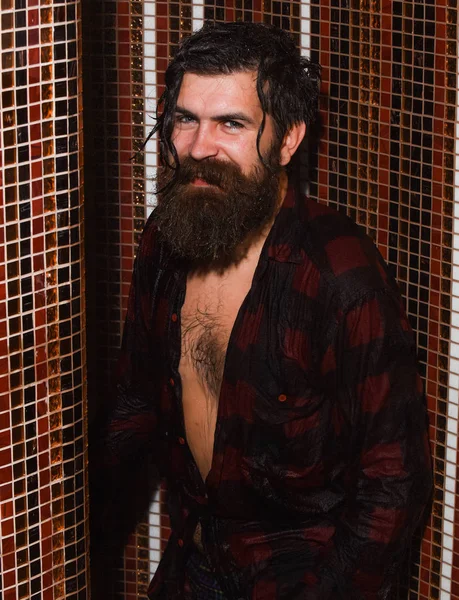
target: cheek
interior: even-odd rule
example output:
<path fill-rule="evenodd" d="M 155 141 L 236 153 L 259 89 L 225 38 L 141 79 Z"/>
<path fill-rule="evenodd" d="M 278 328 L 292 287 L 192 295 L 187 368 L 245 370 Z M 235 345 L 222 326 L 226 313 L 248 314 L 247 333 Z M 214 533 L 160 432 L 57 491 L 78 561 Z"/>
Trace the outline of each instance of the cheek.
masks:
<path fill-rule="evenodd" d="M 187 128 L 175 127 L 172 132 L 171 139 L 178 153 L 188 153 L 195 139 L 196 135 L 195 129 L 189 127 Z"/>
<path fill-rule="evenodd" d="M 240 140 L 228 141 L 225 145 L 225 151 L 229 158 L 236 163 L 244 167 L 253 164 L 258 159 L 258 155 L 256 147 L 256 139 L 246 139 Z"/>
<path fill-rule="evenodd" d="M 184 137 L 183 132 L 178 130 L 174 129 L 171 136 L 171 140 L 175 147 L 177 152 L 180 154 L 180 153 L 184 148 L 186 144 L 185 139 L 185 135 Z"/>

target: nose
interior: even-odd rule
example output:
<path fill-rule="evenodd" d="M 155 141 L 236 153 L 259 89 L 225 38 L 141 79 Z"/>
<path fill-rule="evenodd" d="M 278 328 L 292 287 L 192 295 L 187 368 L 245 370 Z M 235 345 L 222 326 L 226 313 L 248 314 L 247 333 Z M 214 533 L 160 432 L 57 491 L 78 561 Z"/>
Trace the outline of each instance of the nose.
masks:
<path fill-rule="evenodd" d="M 200 124 L 197 128 L 190 147 L 190 155 L 194 160 L 198 161 L 217 156 L 218 150 L 214 131 L 211 126 L 207 126 Z"/>

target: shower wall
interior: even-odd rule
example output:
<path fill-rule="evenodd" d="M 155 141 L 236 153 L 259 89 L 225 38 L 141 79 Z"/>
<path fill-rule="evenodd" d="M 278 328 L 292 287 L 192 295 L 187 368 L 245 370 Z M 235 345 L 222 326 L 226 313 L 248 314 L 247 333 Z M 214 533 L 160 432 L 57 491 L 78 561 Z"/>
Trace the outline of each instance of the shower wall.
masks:
<path fill-rule="evenodd" d="M 1 554 L 0 587 L 5 600 L 28 599 L 36 600 L 79 599 L 88 597 L 88 504 L 86 467 L 87 447 L 86 438 L 85 285 L 82 242 L 84 237 L 81 54 L 81 7 L 78 1 L 1 0 L 1 37 L 0 158 L 0 476 Z"/>

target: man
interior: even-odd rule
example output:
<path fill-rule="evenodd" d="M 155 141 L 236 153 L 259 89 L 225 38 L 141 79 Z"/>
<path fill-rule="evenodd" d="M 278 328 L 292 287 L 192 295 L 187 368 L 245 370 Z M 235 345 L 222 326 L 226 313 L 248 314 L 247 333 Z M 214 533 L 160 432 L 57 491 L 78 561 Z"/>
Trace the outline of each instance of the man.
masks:
<path fill-rule="evenodd" d="M 348 218 L 301 196 L 289 183 L 286 171 L 316 111 L 319 80 L 317 67 L 301 56 L 286 32 L 262 24 L 234 23 L 206 26 L 183 43 L 166 72 L 166 88 L 158 121 L 163 167 L 158 179 L 158 205 L 147 223 L 137 255 L 124 334 L 117 399 L 107 437 L 114 464 L 134 464 L 149 450 L 161 475 L 167 478 L 172 534 L 149 591 L 150 599 L 211 598 L 273 600 L 379 599 L 391 597 L 397 573 L 431 492 L 431 474 L 424 408 L 412 334 L 395 284 L 370 239 Z"/>

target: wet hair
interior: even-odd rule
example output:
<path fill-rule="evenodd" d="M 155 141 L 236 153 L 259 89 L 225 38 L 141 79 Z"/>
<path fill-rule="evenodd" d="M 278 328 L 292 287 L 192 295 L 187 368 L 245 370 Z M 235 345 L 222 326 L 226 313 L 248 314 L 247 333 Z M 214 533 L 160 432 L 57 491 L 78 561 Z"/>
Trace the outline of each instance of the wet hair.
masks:
<path fill-rule="evenodd" d="M 158 103 L 157 121 L 153 132 L 159 132 L 160 144 L 160 158 L 163 165 L 174 167 L 179 165 L 177 153 L 171 138 L 173 130 L 176 104 L 184 74 L 189 73 L 200 75 L 228 75 L 239 72 L 257 72 L 256 87 L 263 114 L 263 118 L 257 136 L 257 150 L 261 161 L 269 169 L 260 152 L 259 144 L 265 125 L 267 113 L 273 118 L 276 137 L 280 141 L 293 125 L 304 122 L 307 126 L 316 119 L 320 79 L 320 67 L 301 55 L 293 40 L 287 32 L 274 26 L 261 23 L 235 22 L 231 23 L 208 23 L 181 43 L 165 74 L 165 90 Z M 169 156 L 173 158 L 174 164 L 170 164 Z"/>

